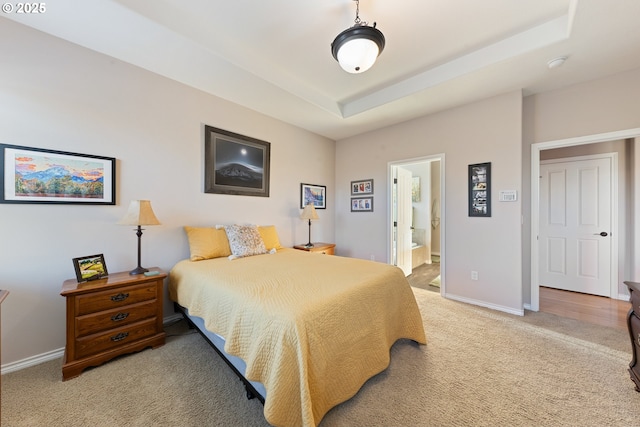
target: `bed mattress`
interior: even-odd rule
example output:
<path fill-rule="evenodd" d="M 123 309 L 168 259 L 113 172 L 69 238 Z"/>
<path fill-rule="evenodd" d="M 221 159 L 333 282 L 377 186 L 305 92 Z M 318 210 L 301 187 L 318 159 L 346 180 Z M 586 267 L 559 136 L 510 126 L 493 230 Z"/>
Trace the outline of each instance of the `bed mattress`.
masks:
<path fill-rule="evenodd" d="M 407 280 L 399 268 L 385 264 L 350 258 L 322 255 L 285 248 L 273 253 L 232 260 L 219 258 L 195 262 L 182 260 L 171 269 L 169 290 L 171 299 L 189 310 L 191 315 L 202 318 L 206 329 L 226 338 L 224 349 L 227 354 L 240 358 L 246 365 L 245 378 L 263 384 L 267 395 L 264 408 L 265 419 L 275 426 L 316 426 L 330 408 L 354 396 L 366 380 L 385 369 L 390 361 L 390 348 L 400 337 L 426 344 L 421 314 Z"/>

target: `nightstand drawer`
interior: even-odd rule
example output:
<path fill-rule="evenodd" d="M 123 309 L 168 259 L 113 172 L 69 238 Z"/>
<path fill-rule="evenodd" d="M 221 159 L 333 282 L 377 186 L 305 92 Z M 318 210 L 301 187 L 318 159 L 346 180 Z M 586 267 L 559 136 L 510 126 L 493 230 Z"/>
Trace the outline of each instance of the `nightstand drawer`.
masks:
<path fill-rule="evenodd" d="M 75 298 L 76 308 L 76 315 L 78 316 L 116 308 L 127 305 L 149 300 L 157 299 L 156 291 L 157 287 L 155 282 L 150 282 L 135 286 L 123 287 L 113 289 L 84 295 L 80 295 Z"/>
<path fill-rule="evenodd" d="M 81 358 L 109 350 L 128 343 L 153 335 L 157 333 L 156 322 L 156 317 L 119 328 L 77 339 L 75 344 L 76 358 Z"/>
<path fill-rule="evenodd" d="M 132 304 L 114 309 L 76 317 L 75 321 L 76 325 L 75 329 L 76 337 L 82 337 L 94 333 L 127 325 L 142 320 L 156 316 L 157 312 L 157 304 L 155 299 L 149 301 L 136 304 Z"/>
<path fill-rule="evenodd" d="M 312 252 L 320 254 L 333 255 L 334 255 L 334 247 L 320 250 L 312 251 Z"/>

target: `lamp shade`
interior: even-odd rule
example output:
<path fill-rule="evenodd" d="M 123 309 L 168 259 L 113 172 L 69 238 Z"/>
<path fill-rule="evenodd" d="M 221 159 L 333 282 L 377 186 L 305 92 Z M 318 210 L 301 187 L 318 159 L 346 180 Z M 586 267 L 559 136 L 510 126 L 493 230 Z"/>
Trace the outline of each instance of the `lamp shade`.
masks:
<path fill-rule="evenodd" d="M 305 206 L 303 211 L 300 217 L 301 219 L 312 220 L 318 220 L 319 218 L 315 209 L 314 204 L 310 203 Z"/>
<path fill-rule="evenodd" d="M 358 74 L 366 71 L 373 66 L 377 58 L 384 48 L 385 44 L 385 36 L 376 28 L 374 23 L 373 27 L 365 25 L 356 25 L 340 33 L 335 39 L 331 45 L 332 53 L 333 57 L 337 60 L 342 69 L 350 73 Z"/>
<path fill-rule="evenodd" d="M 159 221 L 156 217 L 153 211 L 149 200 L 134 200 L 130 202 L 127 214 L 117 223 L 121 225 L 160 225 Z"/>

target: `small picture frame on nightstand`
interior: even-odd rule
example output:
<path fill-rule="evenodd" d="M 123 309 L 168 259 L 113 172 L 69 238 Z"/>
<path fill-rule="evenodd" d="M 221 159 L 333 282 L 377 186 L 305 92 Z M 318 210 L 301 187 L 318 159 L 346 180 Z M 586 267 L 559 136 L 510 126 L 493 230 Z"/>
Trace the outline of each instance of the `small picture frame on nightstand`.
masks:
<path fill-rule="evenodd" d="M 107 269 L 103 254 L 98 254 L 83 257 L 73 258 L 73 262 L 75 270 L 76 276 L 78 283 L 83 282 L 100 279 L 108 276 Z"/>

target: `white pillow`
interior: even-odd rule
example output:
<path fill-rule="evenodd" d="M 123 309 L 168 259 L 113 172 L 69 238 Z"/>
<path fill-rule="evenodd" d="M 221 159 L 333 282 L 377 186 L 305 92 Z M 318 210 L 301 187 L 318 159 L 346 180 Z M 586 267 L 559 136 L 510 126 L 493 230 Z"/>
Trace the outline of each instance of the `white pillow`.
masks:
<path fill-rule="evenodd" d="M 263 240 L 256 225 L 233 225 L 224 227 L 232 254 L 228 259 L 232 259 L 267 253 Z"/>

